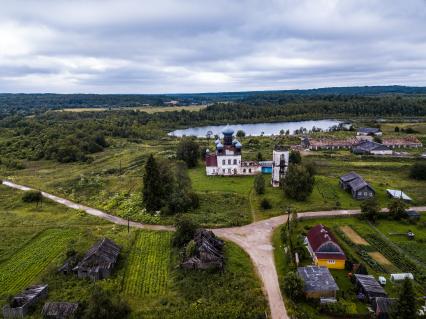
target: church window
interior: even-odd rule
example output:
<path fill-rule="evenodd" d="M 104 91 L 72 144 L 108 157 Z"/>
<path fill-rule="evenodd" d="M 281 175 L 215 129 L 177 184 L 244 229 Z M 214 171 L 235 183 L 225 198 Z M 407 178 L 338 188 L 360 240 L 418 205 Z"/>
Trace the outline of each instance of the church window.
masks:
<path fill-rule="evenodd" d="M 243 173 L 246 173 L 246 169 L 243 169 Z"/>
<path fill-rule="evenodd" d="M 234 161 L 234 165 L 237 165 L 237 159 L 234 159 L 233 163 Z"/>
<path fill-rule="evenodd" d="M 231 165 L 231 159 L 228 159 L 228 165 Z"/>
<path fill-rule="evenodd" d="M 222 165 L 225 165 L 225 160 L 222 160 Z"/>
<path fill-rule="evenodd" d="M 228 173 L 231 174 L 231 169 L 228 169 Z"/>
<path fill-rule="evenodd" d="M 250 167 L 249 172 L 250 174 L 252 171 Z"/>

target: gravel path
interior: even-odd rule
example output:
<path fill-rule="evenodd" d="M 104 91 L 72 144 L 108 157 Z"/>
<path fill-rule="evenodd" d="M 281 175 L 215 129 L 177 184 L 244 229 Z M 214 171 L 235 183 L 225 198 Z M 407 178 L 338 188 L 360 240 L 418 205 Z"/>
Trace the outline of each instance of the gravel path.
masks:
<path fill-rule="evenodd" d="M 279 282 L 274 260 L 272 241 L 272 235 L 275 228 L 287 221 L 287 215 L 283 215 L 256 222 L 245 226 L 228 228 L 212 229 L 215 234 L 220 237 L 234 242 L 244 249 L 250 257 L 262 281 L 265 294 L 269 303 L 272 319 L 288 319 L 288 317 L 281 293 Z M 82 210 L 89 214 L 106 220 L 119 225 L 128 225 L 128 221 L 122 218 L 111 215 L 99 210 L 67 200 L 45 192 L 41 192 L 43 196 L 53 201 L 74 209 Z M 305 212 L 296 214 L 299 219 L 310 219 L 324 217 L 348 217 L 360 214 L 360 210 L 335 210 L 331 211 Z M 129 222 L 129 225 L 136 228 L 161 231 L 175 231 L 174 227 L 170 226 L 144 224 L 136 222 Z M 34 190 L 26 186 L 19 185 L 9 181 L 2 181 L 3 185 L 24 191 Z M 426 211 L 426 206 L 412 208 L 420 211 Z"/>

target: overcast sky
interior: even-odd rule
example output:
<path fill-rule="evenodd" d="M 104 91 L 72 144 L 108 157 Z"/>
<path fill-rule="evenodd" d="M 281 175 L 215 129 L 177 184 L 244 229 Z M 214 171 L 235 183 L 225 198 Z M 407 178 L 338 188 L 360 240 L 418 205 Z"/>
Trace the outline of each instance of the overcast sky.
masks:
<path fill-rule="evenodd" d="M 253 1 L 231 0 L 179 0 L 171 1 L 163 0 L 141 1 L 123 0 L 107 1 L 72 0 L 67 1 L 55 0 L 0 0 L 0 92 L 115 93 L 154 93 L 199 92 L 284 89 L 358 85 L 383 85 L 392 84 L 426 86 L 426 0 L 341 0 L 283 1 L 265 0 Z"/>

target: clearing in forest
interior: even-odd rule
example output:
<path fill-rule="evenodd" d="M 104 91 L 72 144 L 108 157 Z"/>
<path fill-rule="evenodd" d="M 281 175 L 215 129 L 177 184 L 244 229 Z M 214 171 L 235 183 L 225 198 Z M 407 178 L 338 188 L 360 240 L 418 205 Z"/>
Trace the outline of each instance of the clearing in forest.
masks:
<path fill-rule="evenodd" d="M 369 243 L 364 239 L 354 230 L 349 226 L 341 226 L 340 228 L 343 233 L 355 244 L 360 245 L 369 245 Z"/>
<path fill-rule="evenodd" d="M 2 287 L 1 295 L 5 296 L 17 293 L 29 285 L 34 283 L 42 272 L 51 264 L 53 260 L 66 251 L 69 240 L 75 236 L 71 230 L 55 229 L 47 229 L 39 234 L 26 245 L 5 261 L 0 264 L 0 287 Z"/>
<path fill-rule="evenodd" d="M 123 290 L 126 295 L 138 297 L 141 296 L 157 296 L 165 294 L 169 286 L 169 273 L 171 258 L 171 239 L 172 233 L 168 232 L 139 231 L 134 244 L 129 255 L 123 286 Z"/>

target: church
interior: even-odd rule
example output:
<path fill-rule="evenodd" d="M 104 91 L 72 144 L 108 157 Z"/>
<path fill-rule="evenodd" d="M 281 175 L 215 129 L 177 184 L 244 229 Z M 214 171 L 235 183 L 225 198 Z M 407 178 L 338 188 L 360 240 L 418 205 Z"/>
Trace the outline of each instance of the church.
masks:
<path fill-rule="evenodd" d="M 206 175 L 211 176 L 215 175 L 228 176 L 236 176 L 255 175 L 267 172 L 272 172 L 272 185 L 276 187 L 279 186 L 279 181 L 285 173 L 288 163 L 288 150 L 274 150 L 273 155 L 273 161 L 266 161 L 262 162 L 252 161 L 246 161 L 242 160 L 242 146 L 241 142 L 234 138 L 234 131 L 228 124 L 222 132 L 224 137 L 223 142 L 219 139 L 215 140 L 216 152 L 210 152 L 210 150 L 206 150 L 205 162 L 206 164 Z"/>

